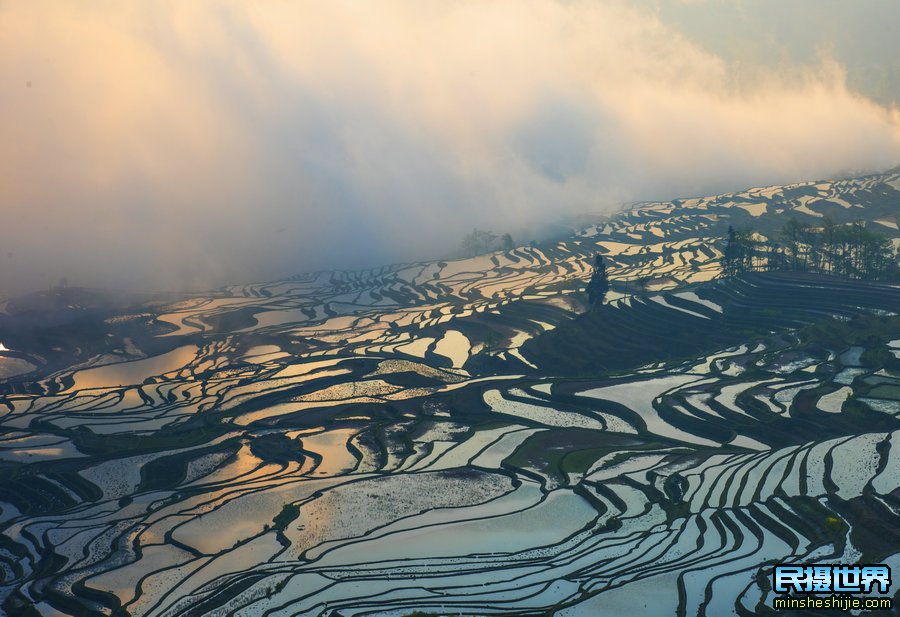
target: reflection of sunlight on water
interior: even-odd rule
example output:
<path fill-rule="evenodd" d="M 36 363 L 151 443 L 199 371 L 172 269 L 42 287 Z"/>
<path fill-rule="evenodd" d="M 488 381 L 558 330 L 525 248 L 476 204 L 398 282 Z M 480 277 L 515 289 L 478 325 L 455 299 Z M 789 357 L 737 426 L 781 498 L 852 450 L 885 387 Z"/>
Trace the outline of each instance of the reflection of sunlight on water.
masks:
<path fill-rule="evenodd" d="M 289 354 L 282 352 L 280 348 L 276 345 L 259 345 L 251 348 L 242 356 L 245 361 L 254 364 L 259 364 L 289 356 Z"/>
<path fill-rule="evenodd" d="M 293 377 L 306 374 L 319 369 L 332 366 L 342 362 L 345 358 L 338 358 L 320 361 L 292 364 L 281 370 L 272 377 L 276 379 L 281 378 Z"/>
<path fill-rule="evenodd" d="M 37 448 L 8 451 L 0 451 L 0 460 L 24 462 L 33 462 L 36 460 L 57 460 L 65 454 L 73 455 L 58 447 L 53 448 Z M 82 456 L 79 452 L 75 456 Z"/>
<path fill-rule="evenodd" d="M 322 461 L 316 469 L 316 475 L 335 475 L 345 471 L 350 471 L 356 466 L 357 460 L 347 448 L 347 444 L 358 429 L 351 428 L 328 431 L 302 437 L 303 448 L 322 456 Z"/>
<path fill-rule="evenodd" d="M 194 345 L 188 345 L 176 349 L 167 353 L 141 360 L 120 363 L 78 371 L 75 375 L 72 390 L 142 384 L 147 378 L 161 375 L 182 367 L 195 358 L 198 348 Z"/>
<path fill-rule="evenodd" d="M 10 356 L 2 355 L 0 358 L 0 380 L 6 379 L 30 372 L 36 369 L 36 366 L 22 359 Z"/>
<path fill-rule="evenodd" d="M 650 363 L 625 379 L 603 380 L 548 376 L 544 365 L 528 377 L 497 372 L 485 377 L 472 356 L 500 351 L 527 364 L 518 349 L 529 339 L 584 311 L 578 279 L 589 272 L 571 246 L 561 242 L 553 253 L 518 249 L 515 262 L 499 254 L 481 262 L 487 270 L 470 273 L 478 259 L 406 268 L 409 274 L 326 275 L 322 288 L 300 281 L 235 288 L 221 306 L 195 301 L 170 306 L 155 320 L 177 322 L 177 332 L 205 331 L 202 348 L 187 347 L 113 366 L 97 363 L 70 368 L 68 381 L 88 390 L 55 396 L 3 396 L 17 431 L 0 435 L 0 463 L 46 468 L 47 462 L 76 457 L 76 473 L 102 495 L 89 510 L 81 499 L 57 528 L 18 510 L 0 512 L 9 534 L 40 536 L 66 559 L 103 558 L 88 570 L 69 568 L 92 589 L 114 593 L 132 614 L 198 611 L 221 599 L 224 611 L 313 613 L 326 603 L 359 609 L 406 614 L 445 591 L 457 607 L 474 602 L 468 588 L 482 586 L 477 603 L 530 609 L 559 603 L 547 591 L 577 579 L 590 594 L 630 580 L 671 586 L 686 571 L 685 597 L 702 598 L 706 580 L 717 589 L 705 612 L 722 615 L 747 586 L 748 565 L 787 556 L 813 541 L 785 524 L 780 535 L 753 517 L 778 518 L 765 508 L 774 495 L 826 497 L 829 478 L 843 501 L 871 493 L 887 494 L 900 483 L 900 456 L 878 466 L 878 448 L 892 445 L 887 432 L 762 452 L 770 447 L 730 428 L 735 417 L 742 426 L 766 412 L 788 418 L 800 391 L 847 387 L 816 398 L 820 410 L 839 412 L 856 378 L 872 372 L 858 365 L 862 346 L 841 353 L 842 371 L 791 376 L 823 361 L 803 346 L 748 343 L 697 355 L 677 370 Z M 651 304 L 704 319 L 727 315 L 728 305 L 706 300 L 703 288 L 685 292 L 685 285 L 718 274 L 720 252 L 699 250 L 705 239 L 645 243 L 667 228 L 642 220 L 593 234 L 610 259 L 610 278 L 618 288 L 606 297 L 622 314 Z M 114 432 L 155 447 L 144 454 L 84 455 L 61 433 L 83 425 L 103 441 Z M 861 403 L 888 414 L 900 414 L 900 402 L 888 398 L 891 374 L 876 373 Z M 245 319 L 211 320 L 240 307 L 262 324 L 299 322 L 248 336 L 223 331 L 244 326 Z M 197 443 L 183 440 L 175 423 L 204 410 L 193 426 L 223 423 Z M 678 473 L 670 499 L 685 508 L 671 520 L 656 489 Z M 648 596 L 663 616 L 677 609 L 678 590 Z M 571 605 L 611 614 L 625 607 L 624 595 L 598 605 Z M 0 377 L 22 359 L 15 353 L 0 353 Z M 483 320 L 498 324 L 497 338 L 469 325 Z M 678 293 L 658 295 L 637 292 L 678 283 Z M 717 532 L 724 524 L 732 532 L 726 549 Z M 31 418 L 47 419 L 53 433 L 42 432 Z M 142 353 L 128 338 L 123 347 L 132 358 Z M 765 374 L 735 380 L 753 367 Z M 637 243 L 603 242 L 604 234 Z M 377 296 L 393 288 L 398 299 Z M 806 489 L 796 476 L 806 468 Z M 58 475 L 48 481 L 68 490 Z M 887 346 L 900 355 L 900 339 Z"/>
<path fill-rule="evenodd" d="M 124 566 L 118 569 L 105 572 L 88 580 L 88 586 L 110 592 L 116 595 L 123 604 L 134 599 L 137 582 L 141 582 L 146 592 L 148 582 L 140 580 L 148 573 L 161 568 L 167 568 L 187 562 L 192 558 L 191 554 L 179 548 L 168 545 L 142 546 L 142 555 L 139 561 Z"/>
<path fill-rule="evenodd" d="M 435 346 L 435 353 L 450 359 L 454 368 L 461 368 L 468 359 L 471 347 L 471 343 L 465 335 L 456 330 L 448 330 Z"/>
<path fill-rule="evenodd" d="M 452 557 L 485 552 L 510 553 L 560 542 L 575 529 L 585 526 L 596 516 L 596 512 L 584 498 L 566 488 L 550 492 L 547 497 L 533 506 L 491 517 L 447 523 L 440 528 L 440 533 L 424 531 L 420 528 L 413 528 L 383 537 L 378 537 L 339 547 L 322 557 L 321 566 L 360 562 L 360 555 L 364 555 L 367 562 L 440 557 Z M 465 510 L 455 513 L 465 518 Z"/>
<path fill-rule="evenodd" d="M 626 406 L 640 415 L 649 431 L 662 436 L 691 443 L 707 445 L 718 445 L 713 441 L 685 432 L 662 419 L 653 405 L 653 400 L 671 390 L 683 386 L 692 381 L 698 381 L 697 376 L 676 374 L 665 377 L 635 381 L 581 391 L 582 396 L 610 401 Z"/>
<path fill-rule="evenodd" d="M 239 478 L 246 482 L 262 475 L 271 470 L 267 463 L 253 454 L 248 445 L 243 444 L 238 452 L 230 459 L 228 463 L 209 474 L 197 480 L 196 484 L 212 485 L 230 482 Z"/>

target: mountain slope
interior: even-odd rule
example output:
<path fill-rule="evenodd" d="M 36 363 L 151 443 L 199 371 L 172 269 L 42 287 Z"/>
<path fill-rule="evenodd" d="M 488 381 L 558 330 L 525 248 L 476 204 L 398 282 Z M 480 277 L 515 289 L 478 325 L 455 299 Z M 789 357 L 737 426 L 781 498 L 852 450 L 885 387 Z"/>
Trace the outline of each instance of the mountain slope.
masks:
<path fill-rule="evenodd" d="M 637 616 L 765 614 L 772 598 L 770 565 L 789 561 L 900 563 L 900 462 L 895 445 L 900 436 L 900 287 L 810 274 L 759 273 L 718 281 L 725 229 L 748 226 L 771 237 L 792 215 L 815 223 L 825 213 L 839 222 L 862 218 L 897 239 L 898 174 L 885 174 L 861 179 L 761 189 L 709 198 L 636 205 L 557 242 L 462 260 L 394 265 L 362 271 L 318 272 L 267 283 L 234 286 L 187 298 L 122 298 L 104 303 L 93 291 L 77 290 L 9 301 L 0 315 L 1 356 L 24 368 L 0 383 L 0 607 L 9 615 L 405 615 L 414 611 L 469 615 L 601 615 L 624 605 Z M 582 291 L 596 252 L 605 253 L 613 290 L 606 306 L 586 316 Z"/>

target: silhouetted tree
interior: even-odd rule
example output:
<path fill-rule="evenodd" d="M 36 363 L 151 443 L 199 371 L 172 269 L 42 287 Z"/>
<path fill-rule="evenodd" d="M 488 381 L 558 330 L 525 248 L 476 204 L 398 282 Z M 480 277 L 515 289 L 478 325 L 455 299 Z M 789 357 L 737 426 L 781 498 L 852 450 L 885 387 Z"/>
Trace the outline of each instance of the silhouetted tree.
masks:
<path fill-rule="evenodd" d="M 472 232 L 466 235 L 462 241 L 461 250 L 462 254 L 467 257 L 471 257 L 495 251 L 502 250 L 508 251 L 515 248 L 515 243 L 511 235 L 508 233 L 499 236 L 492 232 L 487 230 L 482 230 L 475 228 Z"/>
<path fill-rule="evenodd" d="M 736 234 L 732 226 L 729 225 L 727 233 L 727 241 L 723 258 L 723 270 L 726 276 L 732 276 L 736 273 L 734 269 L 735 265 L 736 239 Z"/>
<path fill-rule="evenodd" d="M 765 254 L 760 249 L 761 243 L 752 231 L 737 231 L 729 227 L 725 250 L 723 257 L 723 271 L 726 277 L 735 276 L 745 272 L 757 270 L 764 268 Z"/>
<path fill-rule="evenodd" d="M 782 229 L 780 234 L 785 244 L 786 253 L 790 263 L 790 270 L 794 271 L 805 270 L 806 268 L 801 268 L 805 258 L 803 246 L 803 241 L 808 233 L 808 226 L 798 222 L 793 216 Z"/>
<path fill-rule="evenodd" d="M 489 252 L 493 250 L 493 246 L 497 236 L 491 231 L 475 229 L 463 239 L 462 246 L 462 250 L 465 255 L 469 257 Z"/>
<path fill-rule="evenodd" d="M 589 304 L 592 308 L 602 304 L 609 289 L 609 285 L 605 262 L 602 256 L 598 253 L 595 258 L 592 276 L 587 286 L 586 290 L 588 295 Z"/>
<path fill-rule="evenodd" d="M 868 280 L 900 280 L 899 252 L 895 250 L 890 239 L 882 235 L 871 231 L 860 221 L 850 224 L 838 225 L 826 217 L 822 220 L 822 227 L 813 227 L 791 218 L 778 233 L 784 245 L 762 239 L 752 232 L 738 232 L 729 227 L 723 259 L 723 271 L 726 276 L 733 276 L 752 270 L 781 270 L 825 273 Z"/>

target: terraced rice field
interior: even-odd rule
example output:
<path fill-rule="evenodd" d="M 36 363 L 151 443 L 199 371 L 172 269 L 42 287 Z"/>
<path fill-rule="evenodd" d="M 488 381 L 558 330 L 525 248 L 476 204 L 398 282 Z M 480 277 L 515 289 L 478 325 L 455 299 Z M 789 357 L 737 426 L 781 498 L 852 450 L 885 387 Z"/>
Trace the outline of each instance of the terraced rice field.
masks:
<path fill-rule="evenodd" d="M 897 219 L 900 177 L 889 175 L 755 190 L 709 198 L 636 205 L 553 243 L 463 260 L 398 265 L 362 271 L 317 272 L 282 281 L 225 288 L 203 297 L 48 310 L 60 323 L 17 336 L 13 327 L 36 314 L 24 301 L 9 301 L 2 322 L 9 368 L 0 385 L 0 606 L 9 615 L 408 615 L 415 611 L 457 615 L 744 615 L 764 613 L 771 599 L 771 565 L 804 561 L 900 564 L 900 374 L 897 369 L 900 287 L 808 275 L 762 273 L 731 281 L 719 281 L 722 229 L 750 222 L 769 234 L 789 216 Z M 597 251 L 607 255 L 613 291 L 599 311 L 583 316 L 583 287 Z M 87 339 L 66 334 L 77 326 Z"/>

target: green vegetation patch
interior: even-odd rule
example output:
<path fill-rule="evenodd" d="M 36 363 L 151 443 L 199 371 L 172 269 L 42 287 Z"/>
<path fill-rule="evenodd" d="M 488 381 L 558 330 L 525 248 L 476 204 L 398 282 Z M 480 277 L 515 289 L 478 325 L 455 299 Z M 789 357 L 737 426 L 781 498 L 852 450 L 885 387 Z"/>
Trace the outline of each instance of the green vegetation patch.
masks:
<path fill-rule="evenodd" d="M 900 400 L 900 386 L 886 385 L 879 385 L 872 389 L 868 394 L 868 396 L 876 398 L 896 400 Z"/>

